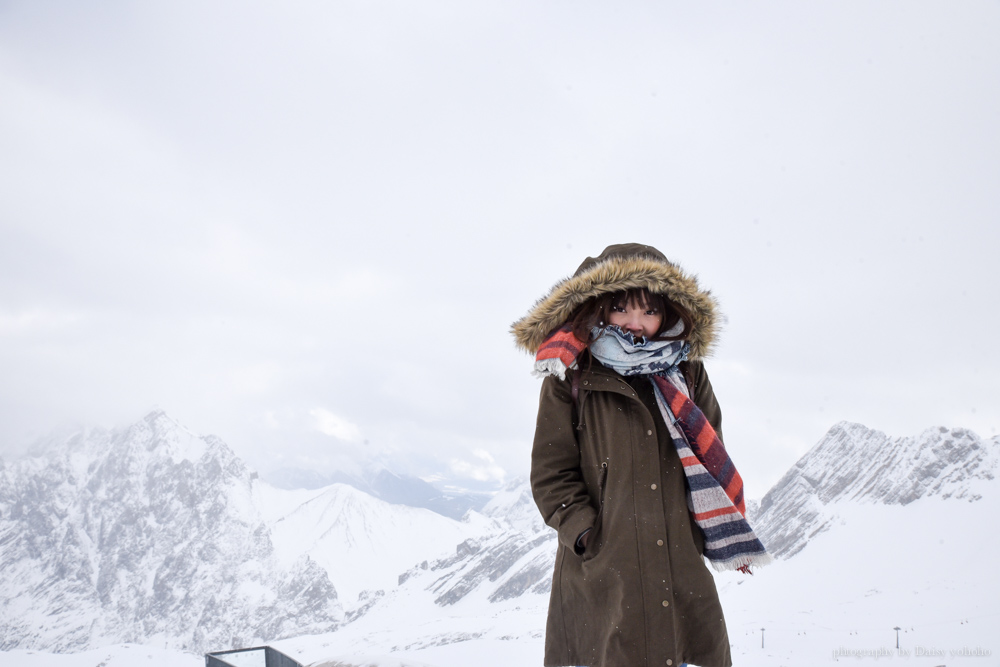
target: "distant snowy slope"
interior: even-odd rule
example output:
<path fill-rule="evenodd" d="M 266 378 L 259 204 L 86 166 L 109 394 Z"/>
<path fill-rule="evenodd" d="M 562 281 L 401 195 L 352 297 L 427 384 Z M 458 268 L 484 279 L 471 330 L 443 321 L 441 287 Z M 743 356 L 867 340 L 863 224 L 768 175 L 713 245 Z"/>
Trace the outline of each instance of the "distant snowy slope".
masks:
<path fill-rule="evenodd" d="M 837 519 L 839 503 L 846 501 L 874 504 L 906 505 L 926 496 L 972 500 L 979 497 L 982 482 L 993 480 L 997 473 L 1000 451 L 997 438 L 985 442 L 972 432 L 964 429 L 931 428 L 916 437 L 894 438 L 858 424 L 843 422 L 830 429 L 826 436 L 796 463 L 762 499 L 753 519 L 759 536 L 773 555 L 786 558 L 800 552 L 812 538 L 831 527 Z"/>
<path fill-rule="evenodd" d="M 296 468 L 282 468 L 272 471 L 263 477 L 274 487 L 285 490 L 318 489 L 336 484 L 346 484 L 374 497 L 389 503 L 427 509 L 453 519 L 460 520 L 469 509 L 478 509 L 489 500 L 490 494 L 478 492 L 447 490 L 442 490 L 417 477 L 395 473 L 376 463 L 359 474 L 349 474 L 342 471 L 326 474 L 313 470 L 304 470 Z"/>
<path fill-rule="evenodd" d="M 482 509 L 491 520 L 490 529 L 455 546 L 455 552 L 411 570 L 400 577 L 400 582 L 410 588 L 420 588 L 433 594 L 435 603 L 442 606 L 452 605 L 466 598 L 495 602 L 533 595 L 546 595 L 550 588 L 556 548 L 556 534 L 542 522 L 532 498 L 528 483 L 521 479 L 509 484 Z"/>
<path fill-rule="evenodd" d="M 441 556 L 423 561 L 398 576 L 398 584 L 372 603 L 364 615 L 350 621 L 335 633 L 288 639 L 277 643 L 282 650 L 309 664 L 380 665 L 491 665 L 540 664 L 542 635 L 556 548 L 556 534 L 542 523 L 525 481 L 513 481 L 482 509 L 486 516 L 471 511 L 466 520 L 477 528 L 479 534 L 456 544 Z"/>
<path fill-rule="evenodd" d="M 401 475 L 382 468 L 372 473 L 368 478 L 368 488 L 358 487 L 374 496 L 389 503 L 402 504 L 426 509 L 454 519 L 461 519 L 469 509 L 479 509 L 489 498 L 489 494 L 468 492 L 442 491 L 431 484 L 419 478 L 407 475 Z"/>
<path fill-rule="evenodd" d="M 533 498 L 529 483 L 523 479 L 515 479 L 507 484 L 480 510 L 482 514 L 500 521 L 522 532 L 530 534 L 550 531 L 543 521 Z"/>
<path fill-rule="evenodd" d="M 390 504 L 343 484 L 336 484 L 320 491 L 269 523 L 273 540 L 284 563 L 291 563 L 305 554 L 326 570 L 345 604 L 350 605 L 365 590 L 370 592 L 395 586 L 400 573 L 432 554 L 436 554 L 476 534 L 477 528 L 468 523 L 458 522 L 428 510 Z M 271 498 L 284 492 L 258 484 L 258 496 L 264 505 Z"/>

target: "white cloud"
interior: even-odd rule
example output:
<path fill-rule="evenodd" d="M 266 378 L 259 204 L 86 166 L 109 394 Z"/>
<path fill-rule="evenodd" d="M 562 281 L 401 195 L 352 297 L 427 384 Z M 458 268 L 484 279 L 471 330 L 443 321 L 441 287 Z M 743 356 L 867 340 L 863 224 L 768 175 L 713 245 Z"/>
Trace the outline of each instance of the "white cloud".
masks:
<path fill-rule="evenodd" d="M 357 442 L 361 440 L 361 432 L 358 426 L 342 418 L 323 408 L 315 408 L 308 413 L 315 419 L 315 428 L 322 433 L 348 442 Z"/>
<path fill-rule="evenodd" d="M 452 472 L 458 475 L 468 477 L 480 482 L 495 481 L 503 483 L 506 472 L 503 468 L 496 464 L 495 459 L 486 451 L 482 449 L 473 450 L 473 454 L 481 463 L 473 462 L 457 459 L 453 459 L 450 464 Z"/>

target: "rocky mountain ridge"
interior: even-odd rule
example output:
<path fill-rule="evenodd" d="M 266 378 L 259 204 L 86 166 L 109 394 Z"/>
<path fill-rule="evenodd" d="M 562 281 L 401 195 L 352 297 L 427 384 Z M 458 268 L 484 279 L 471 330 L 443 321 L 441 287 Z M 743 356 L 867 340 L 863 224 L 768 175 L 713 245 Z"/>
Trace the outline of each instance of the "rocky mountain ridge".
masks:
<path fill-rule="evenodd" d="M 327 573 L 307 556 L 286 565 L 277 562 L 271 536 L 251 497 L 254 475 L 219 438 L 195 436 L 161 412 L 154 412 L 122 431 L 87 430 L 41 455 L 5 465 L 0 473 L 0 648 L 40 648 L 70 652 L 105 643 L 161 641 L 179 648 L 194 650 L 305 631 L 327 631 L 338 626 L 344 613 Z"/>
<path fill-rule="evenodd" d="M 973 502 L 980 497 L 980 485 L 994 480 L 1000 468 L 1000 437 L 984 440 L 968 429 L 937 427 L 928 429 L 916 436 L 894 438 L 859 424 L 842 422 L 836 425 L 785 474 L 762 498 L 752 517 L 757 533 L 772 554 L 780 558 L 789 558 L 805 548 L 809 540 L 832 526 L 837 517 L 836 506 L 840 503 L 868 503 L 892 505 L 906 505 L 926 496 Z"/>
<path fill-rule="evenodd" d="M 483 514 L 494 522 L 482 535 L 458 543 L 453 552 L 430 562 L 425 561 L 398 576 L 400 585 L 431 592 L 437 605 L 444 607 L 452 605 L 474 593 L 493 602 L 508 600 L 527 594 L 547 594 L 551 587 L 551 576 L 556 550 L 556 535 L 544 525 L 533 502 L 527 481 L 515 480 L 505 486 L 503 490 L 483 508 Z"/>

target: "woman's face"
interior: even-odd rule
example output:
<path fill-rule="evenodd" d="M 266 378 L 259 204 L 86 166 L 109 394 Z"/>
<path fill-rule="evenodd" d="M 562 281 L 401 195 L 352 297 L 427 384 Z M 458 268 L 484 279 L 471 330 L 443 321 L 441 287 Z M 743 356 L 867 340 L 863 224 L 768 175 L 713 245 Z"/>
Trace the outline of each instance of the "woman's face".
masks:
<path fill-rule="evenodd" d="M 650 339 L 658 333 L 663 321 L 663 314 L 657 310 L 646 308 L 636 302 L 626 301 L 612 306 L 609 315 L 609 323 L 617 326 L 624 331 L 632 333 L 636 338 L 642 336 Z"/>

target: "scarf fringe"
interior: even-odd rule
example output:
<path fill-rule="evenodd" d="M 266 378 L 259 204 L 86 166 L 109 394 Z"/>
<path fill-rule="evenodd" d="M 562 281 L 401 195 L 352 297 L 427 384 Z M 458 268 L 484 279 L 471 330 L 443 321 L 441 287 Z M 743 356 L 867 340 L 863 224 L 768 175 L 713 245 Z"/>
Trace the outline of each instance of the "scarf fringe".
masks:
<path fill-rule="evenodd" d="M 737 571 L 751 575 L 753 574 L 752 568 L 758 568 L 774 562 L 773 556 L 767 552 L 762 554 L 746 555 L 742 555 L 727 561 L 714 561 L 706 558 L 715 570 L 720 572 L 733 571 Z"/>
<path fill-rule="evenodd" d="M 561 380 L 566 380 L 566 371 L 576 367 L 575 361 L 568 367 L 560 358 L 536 359 L 532 373 L 533 377 L 543 378 L 550 375 L 555 375 Z"/>

